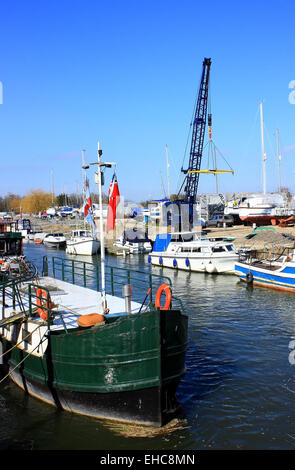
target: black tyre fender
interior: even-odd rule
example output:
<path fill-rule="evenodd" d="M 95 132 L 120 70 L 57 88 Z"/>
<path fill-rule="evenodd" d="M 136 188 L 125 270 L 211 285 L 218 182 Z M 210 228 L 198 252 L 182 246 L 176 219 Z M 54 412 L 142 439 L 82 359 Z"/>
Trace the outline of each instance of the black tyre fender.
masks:
<path fill-rule="evenodd" d="M 245 277 L 246 279 L 247 284 L 252 284 L 253 282 L 253 273 L 252 275 L 251 271 L 248 271 Z"/>

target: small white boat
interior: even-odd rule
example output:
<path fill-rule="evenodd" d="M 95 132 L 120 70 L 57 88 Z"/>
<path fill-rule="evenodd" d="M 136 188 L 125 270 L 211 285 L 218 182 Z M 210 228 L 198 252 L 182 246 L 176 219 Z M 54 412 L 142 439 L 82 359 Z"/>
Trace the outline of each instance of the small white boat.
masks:
<path fill-rule="evenodd" d="M 133 254 L 144 253 L 148 253 L 152 251 L 152 247 L 151 240 L 148 238 L 147 234 L 134 228 L 135 229 L 125 230 L 121 236 L 114 242 L 114 246 L 125 250 L 129 253 Z"/>
<path fill-rule="evenodd" d="M 88 230 L 82 229 L 84 230 L 76 230 L 72 231 L 71 238 L 66 241 L 66 254 L 83 255 L 88 255 L 90 256 L 95 254 L 99 251 L 100 244 L 99 240 Z"/>
<path fill-rule="evenodd" d="M 238 262 L 239 256 L 232 241 L 222 238 L 210 238 L 203 236 L 196 232 L 177 232 L 179 233 L 157 235 L 152 252 L 148 257 L 148 262 L 154 265 L 197 272 L 218 273 L 225 273 L 234 274 L 235 262 Z"/>
<path fill-rule="evenodd" d="M 35 232 L 33 239 L 35 244 L 39 244 L 37 245 L 43 244 L 44 237 L 46 236 L 46 233 L 42 232 Z"/>
<path fill-rule="evenodd" d="M 48 247 L 58 248 L 65 247 L 66 243 L 66 238 L 63 233 L 49 233 L 51 234 L 46 234 L 43 240 L 44 245 Z"/>

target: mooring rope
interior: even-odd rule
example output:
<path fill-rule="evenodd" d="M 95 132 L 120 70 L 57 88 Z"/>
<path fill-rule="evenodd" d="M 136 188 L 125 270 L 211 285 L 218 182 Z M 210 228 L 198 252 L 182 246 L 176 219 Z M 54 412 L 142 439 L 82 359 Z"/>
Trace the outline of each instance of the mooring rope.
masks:
<path fill-rule="evenodd" d="M 0 354 L 0 359 L 2 359 L 8 352 L 12 351 L 15 347 L 19 346 L 22 342 L 26 341 L 27 338 L 33 334 L 36 330 L 42 326 L 44 326 L 44 323 L 40 324 L 31 332 L 27 335 L 20 341 L 14 345 L 9 349 L 5 351 L 1 356 Z M 21 322 L 24 323 L 25 321 Z"/>
<path fill-rule="evenodd" d="M 28 352 L 26 356 L 16 365 L 13 369 L 9 370 L 8 374 L 7 374 L 0 380 L 0 384 L 7 378 L 8 378 L 10 374 L 24 362 L 37 348 L 41 345 L 44 340 L 45 339 L 43 339 L 46 333 L 47 332 L 45 332 L 40 341 L 37 345 L 32 351 Z"/>

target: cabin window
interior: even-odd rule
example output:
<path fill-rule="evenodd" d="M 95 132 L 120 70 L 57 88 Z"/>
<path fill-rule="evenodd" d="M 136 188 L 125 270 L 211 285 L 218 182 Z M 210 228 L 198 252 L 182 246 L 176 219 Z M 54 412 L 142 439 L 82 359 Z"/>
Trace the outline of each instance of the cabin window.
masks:
<path fill-rule="evenodd" d="M 212 252 L 216 253 L 220 252 L 224 252 L 226 251 L 225 247 L 221 246 L 219 247 L 214 247 L 212 248 Z"/>
<path fill-rule="evenodd" d="M 231 245 L 226 245 L 227 250 L 229 251 L 233 251 L 233 246 Z"/>
<path fill-rule="evenodd" d="M 181 250 L 183 252 L 191 252 L 191 248 L 189 247 L 182 247 Z"/>
<path fill-rule="evenodd" d="M 201 248 L 199 247 L 193 247 L 192 252 L 201 252 Z"/>

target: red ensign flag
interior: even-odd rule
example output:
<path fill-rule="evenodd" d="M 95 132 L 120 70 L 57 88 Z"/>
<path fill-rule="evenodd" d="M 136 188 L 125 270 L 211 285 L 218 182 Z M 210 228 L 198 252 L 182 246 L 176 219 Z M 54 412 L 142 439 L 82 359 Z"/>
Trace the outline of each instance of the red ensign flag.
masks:
<path fill-rule="evenodd" d="M 115 174 L 114 174 L 110 185 L 109 192 L 109 203 L 108 207 L 107 226 L 107 232 L 114 229 L 115 225 L 116 211 L 117 205 L 118 207 L 120 197 L 117 179 Z"/>

